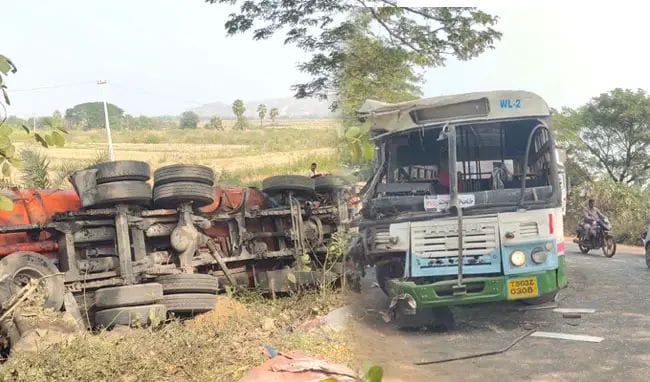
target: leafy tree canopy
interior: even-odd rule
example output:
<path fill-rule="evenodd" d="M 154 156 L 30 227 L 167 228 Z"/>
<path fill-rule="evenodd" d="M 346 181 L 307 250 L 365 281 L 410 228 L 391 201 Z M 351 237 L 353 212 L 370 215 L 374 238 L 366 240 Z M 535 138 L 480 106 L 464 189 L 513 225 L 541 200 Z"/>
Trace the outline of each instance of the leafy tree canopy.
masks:
<path fill-rule="evenodd" d="M 311 81 L 292 86 L 297 98 L 315 96 L 324 99 L 340 90 L 341 72 L 353 51 L 347 43 L 354 37 L 367 39 L 390 51 L 393 58 L 399 57 L 409 65 L 417 67 L 434 67 L 444 65 L 447 58 L 452 57 L 462 60 L 467 60 L 477 56 L 493 46 L 494 42 L 501 37 L 501 33 L 492 28 L 497 23 L 497 18 L 474 8 L 425 8 L 397 7 L 393 0 L 320 0 L 302 1 L 268 0 L 255 1 L 247 0 L 205 0 L 210 3 L 239 5 L 239 11 L 231 14 L 225 25 L 228 35 L 251 32 L 254 40 L 266 39 L 279 32 L 284 33 L 286 44 L 292 44 L 313 54 L 311 59 L 298 65 L 300 69 L 311 76 Z M 336 108 L 338 104 L 333 102 L 332 107 Z M 359 24 L 360 16 L 364 22 Z"/>
<path fill-rule="evenodd" d="M 554 118 L 554 126 L 559 140 L 569 147 L 568 153 L 585 166 L 592 173 L 606 175 L 615 182 L 645 184 L 650 178 L 650 97 L 642 90 L 634 90 L 618 88 L 593 98 L 590 102 L 575 110 L 566 108 Z"/>
<path fill-rule="evenodd" d="M 187 112 L 182 113 L 180 117 L 180 123 L 179 121 L 180 128 L 185 129 L 196 129 L 199 121 L 199 117 L 195 112 L 189 111 L 185 111 Z"/>
<path fill-rule="evenodd" d="M 72 126 L 83 129 L 101 128 L 105 128 L 105 119 L 103 102 L 89 102 L 76 105 L 73 107 L 65 111 L 65 120 Z M 111 128 L 120 128 L 122 125 L 122 121 L 124 114 L 124 110 L 113 104 L 107 102 L 107 109 Z"/>

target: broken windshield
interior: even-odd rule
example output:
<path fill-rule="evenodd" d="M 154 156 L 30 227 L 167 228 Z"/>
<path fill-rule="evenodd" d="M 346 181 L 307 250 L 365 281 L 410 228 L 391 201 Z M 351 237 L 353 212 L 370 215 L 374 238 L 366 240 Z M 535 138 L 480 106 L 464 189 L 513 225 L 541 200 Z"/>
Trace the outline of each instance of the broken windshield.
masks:
<path fill-rule="evenodd" d="M 459 194 L 474 194 L 472 208 L 503 206 L 517 206 L 522 204 L 522 185 L 525 185 L 523 205 L 547 204 L 554 202 L 557 172 L 552 170 L 556 165 L 553 140 L 547 128 L 534 128 L 541 124 L 538 118 L 523 119 L 464 124 L 455 126 L 455 149 L 456 165 L 450 166 L 449 160 L 450 156 L 448 140 L 440 127 L 421 128 L 389 136 L 382 140 L 385 166 L 383 175 L 375 190 L 375 199 L 391 200 L 394 207 L 401 202 L 395 198 L 411 198 L 413 203 L 418 204 L 418 197 L 433 196 L 445 197 L 450 194 L 450 183 L 455 177 Z M 425 209 L 423 202 L 419 200 L 419 207 L 414 210 Z M 454 178 L 449 172 L 453 167 L 457 170 Z M 531 141 L 527 159 L 526 154 L 529 138 Z"/>

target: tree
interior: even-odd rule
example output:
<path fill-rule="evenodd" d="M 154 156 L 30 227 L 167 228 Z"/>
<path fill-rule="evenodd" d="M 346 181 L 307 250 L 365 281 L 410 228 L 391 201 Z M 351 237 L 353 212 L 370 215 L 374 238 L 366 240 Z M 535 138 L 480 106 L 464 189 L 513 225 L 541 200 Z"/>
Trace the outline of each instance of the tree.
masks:
<path fill-rule="evenodd" d="M 279 114 L 279 111 L 277 107 L 272 107 L 269 112 L 269 116 L 273 124 L 275 124 L 275 121 Z"/>
<path fill-rule="evenodd" d="M 218 116 L 213 116 L 209 121 L 208 125 L 207 126 L 208 128 L 216 130 L 223 130 L 223 124 L 222 119 Z"/>
<path fill-rule="evenodd" d="M 72 126 L 86 130 L 86 129 L 99 128 L 105 128 L 105 119 L 103 102 L 89 102 L 76 105 L 74 107 L 70 108 L 65 111 L 65 120 Z M 124 110 L 113 104 L 108 103 L 107 106 L 109 121 L 111 128 L 119 129 L 121 127 L 124 113 Z"/>
<path fill-rule="evenodd" d="M 650 97 L 641 89 L 635 91 L 617 88 L 592 99 L 589 103 L 575 110 L 565 109 L 554 120 L 558 138 L 570 148 L 569 152 L 592 173 L 606 175 L 615 182 L 627 184 L 644 184 L 650 177 Z"/>
<path fill-rule="evenodd" d="M 245 126 L 246 123 L 244 115 L 246 109 L 242 100 L 241 99 L 237 99 L 233 102 L 232 106 L 232 110 L 236 117 L 236 123 L 234 128 L 237 129 L 243 130 Z"/>
<path fill-rule="evenodd" d="M 263 125 L 263 120 L 265 117 L 267 112 L 267 108 L 266 105 L 262 104 L 259 104 L 257 108 L 257 112 L 260 119 L 260 126 L 262 129 Z"/>
<path fill-rule="evenodd" d="M 311 59 L 299 65 L 299 69 L 311 76 L 311 81 L 292 86 L 297 98 L 316 96 L 326 100 L 333 90 L 337 95 L 340 89 L 341 71 L 352 51 L 346 49 L 348 40 L 358 35 L 395 50 L 396 56 L 412 67 L 435 67 L 444 65 L 447 58 L 452 57 L 462 60 L 468 60 L 493 47 L 494 42 L 501 37 L 501 33 L 491 28 L 497 23 L 497 18 L 474 8 L 424 8 L 398 7 L 393 0 L 313 0 L 308 2 L 277 0 L 254 1 L 240 0 L 206 0 L 207 2 L 231 5 L 240 3 L 239 13 L 231 13 L 225 25 L 226 33 L 230 35 L 252 31 L 252 37 L 256 40 L 266 39 L 283 30 L 285 34 L 285 43 L 294 45 L 312 54 Z M 358 26 L 359 17 L 367 22 Z M 337 104 L 333 102 L 332 107 L 337 108 Z"/>
<path fill-rule="evenodd" d="M 181 129 L 196 129 L 199 121 L 199 117 L 195 112 L 189 111 L 185 111 L 187 112 L 182 113 L 180 117 L 180 120 L 179 124 Z"/>
<path fill-rule="evenodd" d="M 0 55 L 0 90 L 2 94 L 2 98 L 0 98 L 0 108 L 3 113 L 0 119 L 0 173 L 2 178 L 10 177 L 12 167 L 20 167 L 22 163 L 16 151 L 16 148 L 12 141 L 11 136 L 13 129 L 4 125 L 7 119 L 7 112 L 5 104 L 10 106 L 10 100 L 7 91 L 7 87 L 4 83 L 5 77 L 10 73 L 16 73 L 17 68 L 11 60 L 4 55 Z M 22 124 L 23 129 L 45 148 L 49 147 L 50 145 L 63 146 L 65 141 L 63 134 L 67 133 L 60 125 L 56 130 L 46 133 L 30 133 L 29 128 Z M 13 203 L 12 199 L 5 195 L 0 195 L 0 210 L 9 210 L 13 209 Z"/>

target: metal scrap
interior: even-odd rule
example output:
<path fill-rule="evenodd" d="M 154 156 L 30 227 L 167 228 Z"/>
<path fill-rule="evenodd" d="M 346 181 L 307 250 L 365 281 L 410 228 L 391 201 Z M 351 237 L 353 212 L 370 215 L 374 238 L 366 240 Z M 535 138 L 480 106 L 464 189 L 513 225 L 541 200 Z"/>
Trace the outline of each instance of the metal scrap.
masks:
<path fill-rule="evenodd" d="M 534 337 L 544 338 L 559 339 L 578 341 L 590 342 L 599 343 L 605 339 L 601 337 L 582 335 L 568 334 L 562 333 L 548 332 L 538 331 L 531 335 Z"/>

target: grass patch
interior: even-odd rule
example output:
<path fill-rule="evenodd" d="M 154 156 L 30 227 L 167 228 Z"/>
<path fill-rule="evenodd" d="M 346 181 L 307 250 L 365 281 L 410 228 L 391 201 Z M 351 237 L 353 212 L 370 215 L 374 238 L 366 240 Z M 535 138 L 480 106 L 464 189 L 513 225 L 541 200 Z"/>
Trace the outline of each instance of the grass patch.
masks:
<path fill-rule="evenodd" d="M 83 333 L 69 342 L 43 349 L 37 354 L 16 354 L 0 367 L 0 380 L 34 382 L 57 380 L 98 381 L 236 381 L 247 371 L 266 360 L 261 350 L 264 345 L 270 345 L 281 351 L 300 351 L 323 357 L 333 362 L 346 363 L 351 362 L 352 346 L 345 332 L 332 332 L 321 329 L 311 332 L 301 332 L 292 330 L 303 322 L 343 304 L 342 293 L 329 291 L 305 293 L 273 301 L 245 296 L 241 301 L 221 296 L 214 310 L 187 322 L 172 321 L 158 330 L 141 329 L 127 330 L 120 333 L 104 332 L 97 334 Z M 272 320 L 273 325 L 268 325 L 268 320 Z"/>

